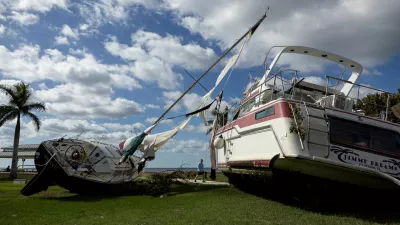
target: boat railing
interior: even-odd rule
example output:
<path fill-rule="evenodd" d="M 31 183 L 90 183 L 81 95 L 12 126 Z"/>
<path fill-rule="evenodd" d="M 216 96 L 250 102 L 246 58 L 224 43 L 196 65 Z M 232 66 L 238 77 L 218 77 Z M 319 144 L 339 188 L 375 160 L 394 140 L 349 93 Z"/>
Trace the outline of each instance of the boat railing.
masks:
<path fill-rule="evenodd" d="M 364 113 L 361 109 L 358 103 L 365 95 L 360 93 L 360 90 L 364 89 L 371 93 L 385 93 L 389 96 L 386 100 L 386 104 L 381 104 L 374 102 L 377 108 L 380 109 L 381 113 L 375 117 L 387 121 L 390 104 L 390 100 L 393 96 L 393 94 L 383 90 L 352 82 L 338 78 L 326 75 L 325 94 L 322 90 L 320 97 L 314 99 L 313 96 L 307 95 L 307 98 L 304 98 L 305 92 L 302 88 L 295 88 L 296 84 L 299 80 L 298 75 L 299 70 L 286 69 L 284 70 L 280 70 L 270 76 L 262 82 L 252 87 L 252 91 L 259 89 L 260 91 L 249 99 L 243 100 L 241 104 L 234 110 L 234 114 L 246 107 L 254 101 L 254 105 L 240 113 L 235 119 L 239 118 L 254 107 L 258 107 L 271 101 L 281 98 L 287 98 L 318 105 L 324 107 L 331 108 L 335 108 L 346 111 L 363 115 Z M 331 80 L 334 80 L 338 82 L 333 86 L 338 87 L 339 82 L 349 83 L 354 85 L 353 90 L 347 97 L 339 94 L 332 94 L 332 87 L 328 85 Z M 292 75 L 292 81 L 283 78 L 282 73 L 288 71 L 294 72 Z M 248 96 L 252 95 L 249 91 Z"/>
<path fill-rule="evenodd" d="M 295 84 L 284 79 L 282 75 L 283 72 L 287 72 L 289 71 L 294 72 L 292 75 L 292 79 L 295 78 L 298 82 L 298 70 L 290 69 L 280 69 L 274 74 L 272 74 L 261 83 L 252 86 L 248 91 L 248 95 L 250 96 L 252 91 L 256 90 L 260 87 L 260 92 L 248 99 L 242 100 L 240 105 L 234 109 L 234 114 L 237 114 L 243 108 L 247 107 L 249 103 L 255 102 L 254 106 L 257 107 L 264 104 L 277 99 L 281 97 L 293 98 L 293 94 L 286 93 L 286 91 L 293 88 Z M 251 110 L 250 107 L 247 112 L 242 112 L 240 116 L 236 117 L 235 119 L 240 118 L 242 115 Z M 264 99 L 264 95 L 267 95 L 267 98 Z M 262 89 L 268 85 L 270 87 Z M 269 97 L 267 92 L 271 92 Z M 285 90 L 285 86 L 288 88 Z"/>
<path fill-rule="evenodd" d="M 359 101 L 363 99 L 366 95 L 360 95 L 360 89 L 362 88 L 368 93 L 374 94 L 375 93 L 384 93 L 388 95 L 387 99 L 385 104 L 381 104 L 374 102 L 375 106 L 381 113 L 377 117 L 385 121 L 387 120 L 390 106 L 390 100 L 393 96 L 393 94 L 389 92 L 383 90 L 352 82 L 338 78 L 326 75 L 325 97 L 320 98 L 316 103 L 321 105 L 325 107 L 334 108 L 338 108 L 342 110 L 348 111 L 360 114 L 364 114 L 364 113 L 359 106 Z M 352 90 L 348 96 L 338 95 L 332 94 L 334 95 L 329 95 L 328 90 L 330 80 L 334 80 L 338 82 L 348 83 L 354 86 L 353 87 Z"/>

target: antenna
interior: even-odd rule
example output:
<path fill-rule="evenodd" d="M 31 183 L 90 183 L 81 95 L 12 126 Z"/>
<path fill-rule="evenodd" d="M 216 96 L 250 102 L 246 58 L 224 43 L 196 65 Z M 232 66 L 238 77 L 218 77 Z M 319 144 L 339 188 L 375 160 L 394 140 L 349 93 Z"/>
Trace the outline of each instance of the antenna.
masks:
<path fill-rule="evenodd" d="M 67 134 L 65 134 L 65 135 L 58 139 L 58 141 L 63 141 L 64 139 L 65 136 L 66 138 Z"/>
<path fill-rule="evenodd" d="M 80 139 L 79 138 L 83 133 L 85 133 L 84 129 L 80 134 L 76 135 L 76 139 Z"/>
<path fill-rule="evenodd" d="M 98 142 L 101 142 L 99 141 L 105 137 L 105 134 L 103 134 L 101 138 L 97 139 L 94 139 Z"/>

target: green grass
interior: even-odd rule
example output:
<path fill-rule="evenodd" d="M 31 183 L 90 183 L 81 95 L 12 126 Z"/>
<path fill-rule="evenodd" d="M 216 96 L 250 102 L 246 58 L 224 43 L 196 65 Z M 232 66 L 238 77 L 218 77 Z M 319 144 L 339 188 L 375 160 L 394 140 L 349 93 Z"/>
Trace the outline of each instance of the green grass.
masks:
<path fill-rule="evenodd" d="M 221 173 L 216 173 L 216 180 L 214 181 L 222 182 L 228 182 L 228 178 Z M 142 172 L 141 177 L 145 178 L 149 177 L 152 173 L 148 172 L 147 173 L 143 173 Z M 210 174 L 211 173 L 207 173 L 207 177 L 206 180 L 213 181 L 209 178 Z M 197 178 L 201 180 L 203 178 L 200 176 Z M 194 179 L 194 177 L 191 178 Z"/>
<path fill-rule="evenodd" d="M 228 178 L 221 173 L 217 173 L 216 176 L 216 181 L 223 182 L 228 182 Z"/>
<path fill-rule="evenodd" d="M 4 178 L 0 178 L 0 224 L 129 224 L 286 224 L 374 224 L 374 222 L 397 224 L 393 218 L 367 216 L 348 213 L 329 213 L 313 212 L 293 206 L 257 197 L 240 191 L 232 187 L 227 187 L 187 185 L 174 185 L 168 196 L 162 197 L 139 196 L 103 197 L 78 196 L 58 187 L 50 187 L 47 191 L 28 197 L 18 194 L 24 185 L 17 185 Z"/>

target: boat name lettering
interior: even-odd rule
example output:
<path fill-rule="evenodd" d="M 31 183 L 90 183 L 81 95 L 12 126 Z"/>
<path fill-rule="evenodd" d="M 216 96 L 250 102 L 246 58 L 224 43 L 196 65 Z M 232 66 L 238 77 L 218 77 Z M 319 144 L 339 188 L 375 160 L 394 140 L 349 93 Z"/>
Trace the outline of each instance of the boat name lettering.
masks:
<path fill-rule="evenodd" d="M 393 159 L 389 159 L 378 161 L 370 160 L 362 157 L 357 153 L 352 150 L 344 148 L 341 148 L 337 146 L 331 146 L 330 150 L 336 154 L 338 159 L 343 163 L 359 165 L 360 166 L 366 167 L 380 171 L 386 173 L 394 175 L 400 175 L 400 162 Z"/>

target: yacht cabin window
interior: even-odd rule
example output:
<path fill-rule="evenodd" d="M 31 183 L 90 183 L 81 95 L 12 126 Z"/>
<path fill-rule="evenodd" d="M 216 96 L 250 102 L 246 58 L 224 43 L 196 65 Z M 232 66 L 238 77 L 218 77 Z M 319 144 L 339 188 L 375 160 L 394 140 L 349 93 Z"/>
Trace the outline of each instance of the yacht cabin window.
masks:
<path fill-rule="evenodd" d="M 354 122 L 333 117 L 329 117 L 330 125 L 330 138 L 331 142 L 336 144 L 349 146 L 349 148 L 358 148 L 392 154 L 396 154 L 400 155 L 400 134 L 397 132 Z"/>
<path fill-rule="evenodd" d="M 270 106 L 272 107 L 269 107 L 256 113 L 255 115 L 255 119 L 257 120 L 271 115 L 275 114 L 274 107 L 275 106 Z"/>

